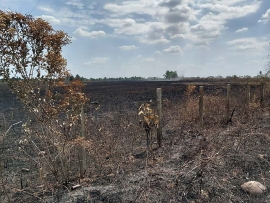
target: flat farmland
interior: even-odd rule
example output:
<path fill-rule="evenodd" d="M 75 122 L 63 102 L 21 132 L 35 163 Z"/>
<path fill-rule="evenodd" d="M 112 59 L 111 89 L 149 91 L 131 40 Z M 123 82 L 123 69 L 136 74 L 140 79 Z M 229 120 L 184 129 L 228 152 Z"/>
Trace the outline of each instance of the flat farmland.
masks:
<path fill-rule="evenodd" d="M 85 139 L 90 143 L 86 149 L 87 157 L 87 170 L 84 178 L 79 178 L 78 174 L 79 170 L 77 154 L 71 156 L 73 171 L 67 185 L 53 185 L 49 175 L 46 183 L 42 183 L 39 176 L 38 167 L 26 154 L 19 150 L 19 141 L 24 139 L 24 133 L 19 125 L 14 126 L 4 141 L 2 154 L 3 162 L 3 182 L 6 188 L 2 190 L 2 200 L 13 202 L 180 202 L 267 202 L 270 198 L 268 189 L 263 195 L 253 196 L 241 189 L 241 185 L 248 180 L 259 181 L 269 188 L 270 182 L 270 150 L 270 137 L 269 90 L 266 85 L 262 101 L 262 87 L 257 83 L 251 83 L 249 93 L 247 83 L 239 81 L 183 80 L 181 81 L 118 81 L 86 82 L 83 91 L 91 98 L 83 110 L 86 116 L 85 127 Z M 148 102 L 155 112 L 156 108 L 156 88 L 162 88 L 162 147 L 157 146 L 156 129 L 152 128 L 152 150 L 148 149 L 146 143 L 146 133 L 140 122 L 141 118 L 138 114 L 138 108 L 144 103 Z M 11 94 L 6 85 L 2 84 L 0 101 L 2 120 L 2 133 L 13 123 L 26 120 L 28 116 L 23 110 L 15 95 Z M 199 110 L 199 86 L 204 86 L 203 126 L 200 125 Z M 231 86 L 229 113 L 231 121 L 227 121 L 227 83 Z M 79 184 L 80 189 L 72 189 L 72 187 Z M 29 172 L 21 171 L 28 168 Z M 36 158 L 34 154 L 27 154 Z M 29 142 L 29 153 L 31 147 Z"/>
<path fill-rule="evenodd" d="M 227 83 L 214 82 L 186 81 L 113 81 L 111 82 L 87 82 L 84 88 L 84 92 L 89 95 L 91 102 L 98 102 L 103 106 L 105 111 L 108 108 L 123 107 L 123 106 L 132 108 L 133 110 L 136 104 L 141 104 L 144 102 L 154 101 L 156 98 L 156 88 L 162 88 L 162 95 L 164 99 L 175 102 L 183 100 L 184 94 L 188 86 L 193 85 L 197 86 L 194 92 L 199 92 L 199 85 L 204 85 L 206 93 L 214 92 L 218 90 L 226 96 L 226 87 Z M 234 85 L 236 91 L 239 92 L 239 88 L 243 87 L 239 83 Z"/>

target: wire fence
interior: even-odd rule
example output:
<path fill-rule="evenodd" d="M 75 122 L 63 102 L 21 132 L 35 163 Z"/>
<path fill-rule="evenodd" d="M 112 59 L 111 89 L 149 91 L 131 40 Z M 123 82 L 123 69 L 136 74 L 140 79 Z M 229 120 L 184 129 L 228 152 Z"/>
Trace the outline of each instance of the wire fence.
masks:
<path fill-rule="evenodd" d="M 164 156 L 173 157 L 180 157 L 183 162 L 196 152 L 197 140 L 193 141 L 191 135 L 200 138 L 205 130 L 206 133 L 217 131 L 221 136 L 221 132 L 229 126 L 246 122 L 256 114 L 262 113 L 261 109 L 269 106 L 269 88 L 266 86 L 262 92 L 262 85 L 249 85 L 230 84 L 230 105 L 228 110 L 227 84 L 176 84 L 169 87 L 164 85 L 162 89 L 162 145 L 172 146 L 170 149 L 164 149 Z M 107 94 L 93 95 L 89 104 L 85 108 L 86 122 L 85 131 L 85 139 L 91 141 L 91 148 L 86 149 L 86 165 L 87 170 L 86 175 L 91 176 L 96 173 L 98 177 L 107 177 L 110 181 L 114 181 L 122 175 L 125 171 L 134 170 L 134 163 L 138 169 L 144 167 L 144 162 L 137 163 L 134 159 L 143 160 L 146 156 L 146 139 L 144 130 L 139 124 L 138 107 L 143 103 L 147 102 L 157 109 L 156 96 L 156 87 L 152 86 L 141 93 L 135 89 L 128 90 L 119 93 L 107 91 Z M 28 180 L 33 181 L 38 175 L 34 175 L 26 171 L 26 169 L 34 170 L 37 166 L 26 157 L 21 155 L 20 149 L 20 142 L 24 142 L 22 126 L 20 124 L 13 126 L 1 146 L 4 176 L 9 177 L 5 180 L 7 185 L 15 185 L 19 188 L 23 188 L 30 184 Z M 1 129 L 3 133 L 8 127 L 17 122 L 26 120 L 28 116 L 23 116 L 22 108 L 13 95 L 13 98 L 4 98 L 9 100 L 5 107 L 0 115 Z M 203 106 L 203 128 L 200 124 L 200 92 L 199 87 L 204 85 Z M 175 148 L 173 147 L 177 142 L 182 143 L 181 152 L 174 153 Z M 77 166 L 79 172 L 79 162 L 77 157 L 70 157 L 75 160 L 74 166 Z M 157 137 L 154 137 L 154 145 L 158 148 L 158 142 Z M 213 138 L 213 141 L 220 144 L 220 140 Z M 232 122 L 228 123 L 228 112 Z M 8 104 L 13 104 L 8 109 Z M 233 143 L 236 139 L 230 141 Z M 116 170 L 118 175 L 114 174 Z"/>

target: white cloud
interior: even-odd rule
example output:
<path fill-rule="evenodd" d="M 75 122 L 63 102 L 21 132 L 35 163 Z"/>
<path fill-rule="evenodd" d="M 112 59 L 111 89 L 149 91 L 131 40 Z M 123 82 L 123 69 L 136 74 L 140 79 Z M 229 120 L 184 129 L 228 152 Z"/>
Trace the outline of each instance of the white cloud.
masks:
<path fill-rule="evenodd" d="M 261 18 L 258 22 L 266 23 L 270 21 L 270 9 L 268 9 L 265 14 L 263 14 Z"/>
<path fill-rule="evenodd" d="M 63 26 L 72 27 L 78 27 L 83 28 L 87 27 L 88 28 L 93 25 L 97 22 L 97 19 L 93 18 L 92 14 L 96 13 L 86 8 L 80 8 L 79 12 L 76 5 L 75 10 L 74 7 L 70 5 L 66 5 L 66 3 L 61 1 L 61 2 L 65 4 L 60 7 L 58 7 L 54 4 L 49 4 L 49 3 L 41 5 L 37 7 L 39 11 L 39 12 L 47 14 L 52 15 L 61 21 L 61 25 Z M 73 3 L 70 0 L 69 3 Z"/>
<path fill-rule="evenodd" d="M 190 23 L 188 22 L 180 22 L 182 23 L 177 23 L 165 25 L 165 30 L 166 34 L 167 34 L 172 37 L 173 36 L 177 37 L 188 33 L 190 29 Z"/>
<path fill-rule="evenodd" d="M 257 12 L 261 5 L 261 1 L 246 2 L 242 0 L 228 0 L 230 1 L 224 0 L 209 0 L 204 3 L 198 4 L 196 5 L 202 10 L 198 14 L 198 16 L 201 16 L 198 20 L 197 24 L 190 27 L 191 34 L 185 35 L 187 39 L 189 39 L 194 42 L 198 42 L 202 41 L 209 43 L 213 41 L 217 38 L 221 36 L 223 30 L 227 29 L 225 26 L 228 20 L 231 20 L 249 15 L 249 14 Z M 201 15 L 202 13 L 206 13 L 205 15 Z"/>
<path fill-rule="evenodd" d="M 120 47 L 118 47 L 122 50 L 134 50 L 139 48 L 134 45 L 130 45 L 130 46 L 125 45 Z"/>
<path fill-rule="evenodd" d="M 181 5 L 176 8 L 170 8 L 168 12 L 165 15 L 165 21 L 168 23 L 173 23 L 186 22 L 190 20 L 196 20 L 195 14 L 191 8 L 187 5 Z"/>
<path fill-rule="evenodd" d="M 73 33 L 83 37 L 88 37 L 93 38 L 102 37 L 106 35 L 106 33 L 105 32 L 100 30 L 101 31 L 94 31 L 90 32 L 86 31 L 81 28 L 77 28 L 79 29 L 76 29 Z"/>
<path fill-rule="evenodd" d="M 246 28 L 239 29 L 234 32 L 236 33 L 244 32 L 248 31 L 248 28 L 244 27 Z"/>
<path fill-rule="evenodd" d="M 147 33 L 149 30 L 149 28 L 147 24 L 143 23 L 137 23 L 134 19 L 128 18 L 119 19 L 113 18 L 109 18 L 111 19 L 104 19 L 99 21 L 100 23 L 105 24 L 113 28 L 114 28 L 114 33 L 120 35 L 122 34 L 127 35 L 139 35 Z"/>
<path fill-rule="evenodd" d="M 168 48 L 163 50 L 163 52 L 168 53 L 182 53 L 182 50 L 180 46 L 171 46 Z"/>
<path fill-rule="evenodd" d="M 237 39 L 230 41 L 229 41 L 226 43 L 234 48 L 234 49 L 243 51 L 244 50 L 250 50 L 248 49 L 255 50 L 262 50 L 266 49 L 269 45 L 269 40 L 268 40 L 265 38 L 258 38 L 252 37 L 254 38 L 243 38 Z"/>
<path fill-rule="evenodd" d="M 169 42 L 169 40 L 165 38 L 166 30 L 166 25 L 162 22 L 145 22 L 139 23 L 137 22 L 133 19 L 127 18 L 123 18 L 125 19 L 106 19 L 99 21 L 113 28 L 115 28 L 114 30 L 114 34 L 121 36 L 122 35 L 126 35 L 135 36 L 136 39 L 140 42 L 144 44 L 153 44 L 162 43 L 164 44 Z"/>
<path fill-rule="evenodd" d="M 220 37 L 223 30 L 227 29 L 225 26 L 228 20 L 246 16 L 257 11 L 261 5 L 261 1 L 246 2 L 243 0 L 206 0 L 202 1 L 174 0 L 155 0 L 151 1 L 141 0 L 135 1 L 122 1 L 118 4 L 114 3 L 109 3 L 104 6 L 104 9 L 110 12 L 109 18 L 101 22 L 114 28 L 114 34 L 119 35 L 133 35 L 138 39 L 140 43 L 147 44 L 165 44 L 170 42 L 170 39 L 184 39 L 192 41 L 192 42 L 204 44 L 203 46 L 207 46 L 216 39 Z M 143 20 L 138 21 L 132 16 L 137 16 L 135 14 L 143 16 Z M 192 21 L 192 26 L 189 25 Z M 124 17 L 129 16 L 129 18 Z"/>
<path fill-rule="evenodd" d="M 45 12 L 50 13 L 56 12 L 54 10 L 54 9 L 51 8 L 47 6 L 38 6 L 38 9 Z"/>
<path fill-rule="evenodd" d="M 246 65 L 245 69 L 251 68 L 247 75 L 256 69 L 255 74 L 263 67 L 262 57 L 267 57 L 269 48 L 267 32 L 268 28 L 264 23 L 270 22 L 270 3 L 266 0 L 108 0 L 104 1 L 62 0 L 56 3 L 52 1 L 41 1 L 33 13 L 39 16 L 43 15 L 50 21 L 56 24 L 55 29 L 62 29 L 67 31 L 72 38 L 73 43 L 65 48 L 64 53 L 70 63 L 74 65 L 70 70 L 89 77 L 123 77 L 131 75 L 142 76 L 162 76 L 168 66 L 184 75 L 213 75 L 217 74 L 230 75 L 241 73 L 237 67 L 250 60 L 258 61 L 258 65 Z M 29 12 L 29 7 L 34 8 L 35 4 L 34 0 L 2 0 L 7 8 L 16 11 Z M 96 67 L 95 71 L 90 73 L 78 67 L 82 63 Z M 105 49 L 96 49 L 93 54 L 91 48 L 98 44 L 107 48 Z M 197 66 L 184 70 L 189 63 L 193 63 Z M 85 54 L 80 53 L 87 53 L 97 58 L 92 58 L 85 59 Z M 179 66 L 179 58 L 183 52 L 185 57 L 180 61 L 183 65 Z M 239 39 L 243 33 L 253 37 Z M 253 24 L 254 20 L 261 22 Z M 221 67 L 222 62 L 227 64 Z M 255 36 L 266 36 L 264 38 Z M 74 49 L 79 51 L 74 53 Z M 211 67 L 207 66 L 212 63 Z"/>
<path fill-rule="evenodd" d="M 114 16 L 117 17 L 124 16 L 131 13 L 144 14 L 149 15 L 153 17 L 156 17 L 160 15 L 165 13 L 168 9 L 167 8 L 163 8 L 158 6 L 159 2 L 157 1 L 150 1 L 142 0 L 138 0 L 136 1 L 123 1 L 122 4 L 117 4 L 109 3 L 104 6 L 104 10 L 105 9 L 113 13 Z"/>
<path fill-rule="evenodd" d="M 61 23 L 60 20 L 59 20 L 53 16 L 46 15 L 42 15 L 40 16 L 35 17 L 37 18 L 41 18 L 46 21 L 50 23 L 51 24 L 60 24 Z"/>
<path fill-rule="evenodd" d="M 136 36 L 140 43 L 147 44 L 165 44 L 171 42 L 166 38 L 166 34 L 173 35 L 179 34 L 179 32 L 183 32 L 183 23 L 187 21 L 195 18 L 193 10 L 186 4 L 182 4 L 172 10 L 160 5 L 160 1 L 151 1 L 140 0 L 136 1 L 124 1 L 119 4 L 110 3 L 105 5 L 103 8 L 112 13 L 109 15 L 114 18 L 103 19 L 103 23 L 109 26 L 114 28 L 114 34 L 121 35 L 131 35 Z M 145 16 L 141 18 L 136 19 L 131 17 L 136 14 Z M 189 23 L 185 23 L 185 30 L 188 29 Z M 148 20 L 150 16 L 153 20 Z M 129 18 L 125 18 L 124 16 L 129 16 Z"/>
<path fill-rule="evenodd" d="M 214 15 L 215 19 L 224 20 L 237 18 L 245 16 L 249 14 L 254 13 L 258 10 L 261 4 L 261 2 L 257 1 L 255 1 L 251 3 L 252 4 L 241 6 L 229 6 L 225 4 L 217 3 L 216 4 L 210 3 L 202 4 L 201 3 L 200 8 L 205 9 L 207 9 L 214 12 L 218 12 L 219 13 L 218 15 Z"/>
<path fill-rule="evenodd" d="M 170 41 L 165 38 L 166 37 L 162 37 L 158 39 L 153 39 L 142 37 L 138 37 L 138 38 L 140 42 L 140 43 L 147 44 L 166 44 L 170 42 Z"/>
<path fill-rule="evenodd" d="M 224 25 L 220 22 L 216 21 L 211 20 L 213 19 L 204 18 L 207 16 L 204 16 L 200 21 L 200 23 L 192 26 L 190 28 L 190 33 L 187 35 L 185 35 L 186 39 L 188 39 L 192 41 L 193 43 L 200 44 L 209 45 L 209 43 L 220 37 L 221 33 L 221 31 L 225 29 Z"/>
<path fill-rule="evenodd" d="M 170 37 L 172 39 L 185 39 L 185 35 L 181 34 L 176 34 Z"/>
<path fill-rule="evenodd" d="M 236 46 L 237 50 L 243 50 L 254 49 L 258 49 L 258 47 L 254 45 L 240 45 Z"/>
<path fill-rule="evenodd" d="M 66 4 L 70 6 L 70 5 L 75 7 L 79 9 L 83 9 L 84 5 L 81 1 L 75 0 L 71 0 L 64 3 L 66 3 Z"/>
<path fill-rule="evenodd" d="M 97 58 L 93 58 L 88 62 L 83 63 L 83 65 L 92 65 L 99 64 L 103 64 L 107 63 L 110 59 L 111 58 L 103 57 L 95 57 Z"/>

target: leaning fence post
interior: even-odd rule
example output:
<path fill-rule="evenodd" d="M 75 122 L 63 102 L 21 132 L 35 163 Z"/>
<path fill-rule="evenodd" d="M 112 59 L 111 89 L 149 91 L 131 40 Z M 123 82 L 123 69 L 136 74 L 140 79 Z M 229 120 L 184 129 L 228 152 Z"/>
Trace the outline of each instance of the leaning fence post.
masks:
<path fill-rule="evenodd" d="M 161 88 L 157 88 L 156 92 L 157 94 L 157 112 L 159 120 L 159 123 L 157 129 L 157 141 L 160 148 L 162 144 L 162 90 Z"/>
<path fill-rule="evenodd" d="M 200 95 L 199 100 L 199 114 L 200 122 L 199 120 L 200 124 L 200 127 L 204 128 L 203 127 L 203 119 L 204 103 L 204 88 L 205 87 L 201 86 L 199 88 Z"/>
<path fill-rule="evenodd" d="M 81 179 L 84 175 L 86 171 L 86 154 L 85 149 L 83 145 L 80 145 L 79 148 L 79 160 L 80 174 Z M 83 107 L 81 108 L 80 123 L 81 124 L 80 137 L 83 139 L 85 136 L 85 118 L 84 111 Z"/>
<path fill-rule="evenodd" d="M 230 119 L 230 102 L 231 88 L 230 84 L 227 84 L 227 93 L 226 108 L 226 119 L 228 123 Z"/>

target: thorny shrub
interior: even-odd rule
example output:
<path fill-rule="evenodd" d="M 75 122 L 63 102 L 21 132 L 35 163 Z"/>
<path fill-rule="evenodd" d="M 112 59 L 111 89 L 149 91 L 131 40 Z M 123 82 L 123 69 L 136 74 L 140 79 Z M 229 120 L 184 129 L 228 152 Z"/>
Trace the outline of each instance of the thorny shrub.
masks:
<path fill-rule="evenodd" d="M 82 91 L 83 85 L 80 80 L 75 80 L 70 83 L 65 82 L 65 78 L 69 77 L 70 73 L 66 69 L 66 60 L 61 56 L 62 47 L 70 43 L 69 36 L 62 31 L 56 31 L 45 21 L 39 18 L 34 18 L 29 15 L 23 15 L 19 13 L 0 11 L 0 75 L 5 80 L 29 113 L 29 120 L 22 125 L 24 130 L 26 142 L 21 143 L 20 150 L 29 158 L 35 162 L 40 171 L 40 177 L 44 186 L 48 183 L 56 183 L 60 184 L 68 182 L 71 174 L 76 175 L 76 170 L 70 168 L 75 160 L 70 156 L 77 150 L 76 146 L 88 144 L 80 136 L 80 114 L 87 99 L 85 95 Z"/>

